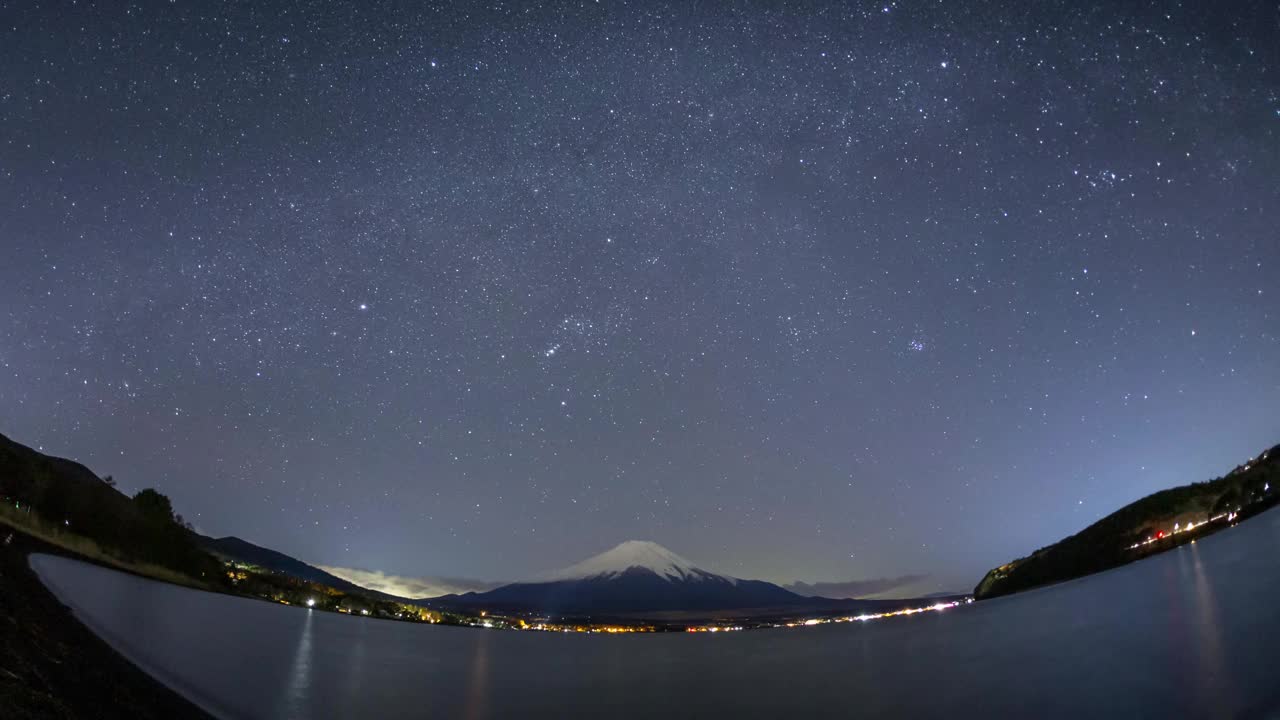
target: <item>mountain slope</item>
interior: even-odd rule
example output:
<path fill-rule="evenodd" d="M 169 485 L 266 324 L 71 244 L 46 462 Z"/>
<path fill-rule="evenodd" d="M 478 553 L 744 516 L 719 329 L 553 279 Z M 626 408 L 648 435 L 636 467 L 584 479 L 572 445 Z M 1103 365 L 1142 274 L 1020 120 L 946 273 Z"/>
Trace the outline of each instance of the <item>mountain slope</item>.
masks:
<path fill-rule="evenodd" d="M 362 587 L 278 551 L 259 546 L 234 536 L 215 538 L 200 536 L 199 541 L 206 550 L 225 559 L 258 566 L 281 574 L 330 587 L 348 593 L 377 597 L 384 599 L 402 602 L 406 599 Z"/>
<path fill-rule="evenodd" d="M 824 600 L 801 596 L 768 582 L 733 578 L 704 570 L 656 543 L 629 540 L 612 549 L 549 576 L 545 580 L 510 584 L 482 593 L 471 593 L 428 599 L 431 604 L 482 609 L 523 610 L 563 614 L 576 613 L 597 615 L 615 613 L 721 610 L 813 604 Z"/>
<path fill-rule="evenodd" d="M 1280 449 L 1278 444 L 1218 479 L 1159 491 L 1123 507 L 1074 535 L 989 571 L 974 590 L 976 599 L 995 597 L 1098 572 L 1165 550 L 1227 525 L 1231 519 L 1260 512 L 1280 502 Z M 1194 533 L 1173 533 L 1175 527 L 1186 527 L 1189 522 L 1201 528 Z"/>
<path fill-rule="evenodd" d="M 139 522 L 136 509 L 128 497 L 80 463 L 44 454 L 0 434 L 0 497 L 26 507 L 33 507 L 51 522 L 74 521 L 76 530 L 95 538 L 112 535 L 118 526 L 127 526 Z"/>
<path fill-rule="evenodd" d="M 9 521 L 29 530 L 44 529 L 92 540 L 98 547 L 89 554 L 104 553 L 129 562 L 143 562 L 165 567 L 192 578 L 212 577 L 220 572 L 216 561 L 200 549 L 194 534 L 174 512 L 168 498 L 152 489 L 144 490 L 132 498 L 118 491 L 110 477 L 103 479 L 78 462 L 48 455 L 0 435 L 0 498 Z"/>

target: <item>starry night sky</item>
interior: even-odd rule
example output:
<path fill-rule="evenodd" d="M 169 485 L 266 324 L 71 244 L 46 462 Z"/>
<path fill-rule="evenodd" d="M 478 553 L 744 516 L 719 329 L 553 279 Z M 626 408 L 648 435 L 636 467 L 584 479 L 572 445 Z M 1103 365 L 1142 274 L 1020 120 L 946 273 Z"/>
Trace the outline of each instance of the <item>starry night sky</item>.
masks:
<path fill-rule="evenodd" d="M 1162 487 L 1215 477 L 1280 439 L 1280 37 L 1276 3 L 795 3 L 641 2 L 409 4 L 214 3 L 0 3 L 0 433 L 114 476 L 127 492 L 156 485 L 205 533 L 241 536 L 313 562 L 409 575 L 516 579 L 566 565 L 632 537 L 657 541 L 712 570 L 779 581 L 843 581 L 926 574 L 920 589 L 967 589 L 989 568 L 1074 532 L 1126 502 Z"/>

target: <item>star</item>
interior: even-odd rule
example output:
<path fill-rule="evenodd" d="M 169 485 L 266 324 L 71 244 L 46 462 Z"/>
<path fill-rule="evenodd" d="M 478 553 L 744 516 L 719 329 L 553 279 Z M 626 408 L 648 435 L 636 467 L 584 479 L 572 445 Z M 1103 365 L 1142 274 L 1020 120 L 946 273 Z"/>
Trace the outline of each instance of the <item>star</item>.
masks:
<path fill-rule="evenodd" d="M 892 0 L 845 12 L 819 2 L 770 13 L 757 5 L 600 3 L 552 13 L 516 3 L 348 4 L 316 21 L 301 2 L 264 15 L 248 4 L 176 4 L 120 22 L 103 3 L 59 13 L 57 3 L 23 3 L 5 35 L 4 158 L 0 183 L 8 241 L 0 268 L 0 433 L 166 493 L 209 532 L 242 535 L 317 560 L 342 556 L 398 572 L 512 578 L 572 563 L 609 541 L 648 536 L 715 567 L 835 578 L 856 546 L 859 572 L 932 575 L 970 589 L 990 567 L 1080 530 L 1084 495 L 1099 517 L 1155 488 L 1204 480 L 1187 469 L 1225 466 L 1267 441 L 1268 394 L 1277 384 L 1280 257 L 1276 112 L 1275 24 L 1203 23 L 1185 6 L 1128 18 L 1103 1 L 992 9 L 976 22 L 958 3 L 895 4 Z M 539 543 L 511 543 L 512 515 L 474 508 L 533 508 L 516 523 Z M 154 73 L 136 62 L 137 37 L 159 38 Z M 1245 427 L 1246 431 L 1197 435 L 1196 427 Z"/>

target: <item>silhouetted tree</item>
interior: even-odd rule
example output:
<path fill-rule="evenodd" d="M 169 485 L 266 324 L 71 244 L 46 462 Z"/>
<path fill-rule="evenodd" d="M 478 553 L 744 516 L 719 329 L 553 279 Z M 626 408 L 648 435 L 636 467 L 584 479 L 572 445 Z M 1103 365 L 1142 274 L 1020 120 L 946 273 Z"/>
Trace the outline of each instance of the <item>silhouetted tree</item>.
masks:
<path fill-rule="evenodd" d="M 149 487 L 139 492 L 133 497 L 133 501 L 144 519 L 150 522 L 161 523 L 174 523 L 172 504 L 168 497 Z"/>

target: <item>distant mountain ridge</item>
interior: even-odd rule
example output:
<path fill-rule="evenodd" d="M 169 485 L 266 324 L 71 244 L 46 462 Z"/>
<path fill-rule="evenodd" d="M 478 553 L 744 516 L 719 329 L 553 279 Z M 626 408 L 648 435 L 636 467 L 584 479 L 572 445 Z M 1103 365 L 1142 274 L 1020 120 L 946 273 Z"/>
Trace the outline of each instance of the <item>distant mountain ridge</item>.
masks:
<path fill-rule="evenodd" d="M 421 600 L 435 605 L 481 609 L 526 610 L 559 614 L 595 614 L 682 611 L 702 611 L 810 605 L 831 602 L 825 599 L 801 596 L 769 582 L 734 578 L 705 570 L 656 543 L 632 540 L 539 580 L 509 584 L 487 592 L 449 595 Z"/>

